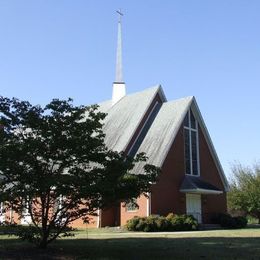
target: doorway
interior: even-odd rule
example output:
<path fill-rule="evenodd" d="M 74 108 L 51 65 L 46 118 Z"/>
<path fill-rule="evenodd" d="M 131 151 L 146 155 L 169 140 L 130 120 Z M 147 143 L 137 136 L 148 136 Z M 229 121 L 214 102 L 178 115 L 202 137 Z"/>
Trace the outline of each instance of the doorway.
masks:
<path fill-rule="evenodd" d="M 186 194 L 186 213 L 190 215 L 193 215 L 198 221 L 198 223 L 202 223 L 201 208 L 201 195 L 199 194 Z"/>

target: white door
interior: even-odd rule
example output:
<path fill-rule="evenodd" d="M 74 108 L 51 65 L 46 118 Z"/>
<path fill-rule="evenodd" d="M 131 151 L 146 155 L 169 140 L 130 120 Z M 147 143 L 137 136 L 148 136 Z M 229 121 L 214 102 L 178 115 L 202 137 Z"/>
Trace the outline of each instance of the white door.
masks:
<path fill-rule="evenodd" d="M 186 210 L 187 214 L 192 215 L 198 220 L 198 223 L 202 223 L 201 210 L 201 195 L 195 194 L 186 194 Z"/>

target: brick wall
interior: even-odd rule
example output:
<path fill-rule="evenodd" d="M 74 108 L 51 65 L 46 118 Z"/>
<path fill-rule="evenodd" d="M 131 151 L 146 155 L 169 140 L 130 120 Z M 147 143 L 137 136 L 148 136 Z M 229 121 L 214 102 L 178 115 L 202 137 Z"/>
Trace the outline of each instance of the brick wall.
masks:
<path fill-rule="evenodd" d="M 184 193 L 179 192 L 179 189 L 185 175 L 184 146 L 183 126 L 181 127 L 167 155 L 162 167 L 162 172 L 158 182 L 152 187 L 151 200 L 151 210 L 152 214 L 166 215 L 171 212 L 178 214 L 182 214 L 186 213 L 186 198 Z M 224 191 L 224 187 L 214 161 L 211 155 L 205 138 L 200 128 L 199 131 L 199 146 L 201 178 Z M 202 214 L 204 223 L 210 223 L 212 215 L 216 213 L 225 213 L 227 209 L 226 193 L 219 195 L 202 195 Z"/>
<path fill-rule="evenodd" d="M 138 209 L 134 211 L 127 211 L 127 210 L 123 203 L 121 203 L 121 207 L 120 211 L 121 211 L 120 217 L 121 221 L 120 225 L 122 226 L 126 224 L 127 220 L 128 220 L 134 217 L 134 216 L 138 216 L 142 217 L 147 216 L 147 202 L 148 202 L 147 198 L 143 195 L 141 195 L 137 200 L 137 204 L 139 205 L 139 209 Z"/>

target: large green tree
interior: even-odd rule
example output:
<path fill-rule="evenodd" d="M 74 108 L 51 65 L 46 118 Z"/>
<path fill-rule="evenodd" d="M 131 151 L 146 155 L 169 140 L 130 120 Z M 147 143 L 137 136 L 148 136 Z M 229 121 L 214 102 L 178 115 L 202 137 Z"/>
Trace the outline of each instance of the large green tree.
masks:
<path fill-rule="evenodd" d="M 134 165 L 147 159 L 144 154 L 140 154 L 133 158 L 129 158 L 125 154 L 112 151 L 105 146 L 102 128 L 102 122 L 106 115 L 98 111 L 97 106 L 74 106 L 71 99 L 66 101 L 55 99 L 44 107 L 31 105 L 30 102 L 0 97 L 0 190 L 0 201 L 4 201 L 22 217 L 24 212 L 27 211 L 34 227 L 33 232 L 25 237 L 36 243 L 42 248 L 46 248 L 49 243 L 59 237 L 74 220 L 81 218 L 88 223 L 90 215 L 95 215 L 98 209 L 102 209 L 117 202 L 128 201 L 150 190 L 151 183 L 155 182 L 159 169 L 152 165 L 145 165 L 142 172 L 131 174 Z"/>
<path fill-rule="evenodd" d="M 228 194 L 228 203 L 229 209 L 243 212 L 254 217 L 258 219 L 260 225 L 260 163 L 251 168 L 242 166 L 241 164 L 234 165 L 232 169 L 233 171 L 233 177 L 230 183 L 230 191 Z"/>

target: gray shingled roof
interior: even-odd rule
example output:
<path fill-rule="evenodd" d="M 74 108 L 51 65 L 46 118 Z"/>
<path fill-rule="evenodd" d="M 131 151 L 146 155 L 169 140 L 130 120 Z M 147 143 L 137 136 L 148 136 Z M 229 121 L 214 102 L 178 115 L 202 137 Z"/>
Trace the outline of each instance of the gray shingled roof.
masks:
<path fill-rule="evenodd" d="M 104 112 L 108 114 L 104 121 L 104 126 L 103 130 L 106 135 L 105 142 L 109 149 L 112 149 L 119 152 L 125 150 L 126 147 L 137 128 L 141 121 L 154 98 L 159 91 L 161 91 L 160 85 L 155 87 L 146 89 L 146 90 L 125 96 L 119 102 L 112 106 L 111 105 L 111 101 L 108 101 L 100 103 L 100 111 Z"/>
<path fill-rule="evenodd" d="M 193 97 L 188 97 L 177 100 L 165 103 L 164 102 L 162 106 L 146 136 L 137 153 L 145 152 L 149 159 L 148 162 L 159 167 L 161 167 L 171 145 L 188 110 L 193 99 Z M 144 164 L 138 164 L 133 171 L 136 173 L 141 172 Z"/>
<path fill-rule="evenodd" d="M 155 96 L 159 93 L 164 101 L 160 110 L 150 128 L 137 152 L 138 153 L 145 152 L 148 157 L 148 163 L 161 167 L 172 144 L 176 136 L 188 110 L 191 109 L 197 119 L 208 144 L 211 153 L 218 169 L 226 191 L 229 189 L 227 181 L 210 137 L 194 97 L 188 97 L 165 103 L 166 99 L 160 86 L 156 86 L 124 97 L 117 103 L 113 106 L 111 106 L 111 101 L 107 101 L 100 103 L 100 111 L 104 112 L 108 114 L 104 121 L 104 131 L 106 135 L 105 141 L 108 148 L 117 151 L 124 151 L 136 130 L 146 112 Z M 143 171 L 143 167 L 144 163 L 139 163 L 132 171 L 137 174 Z"/>

